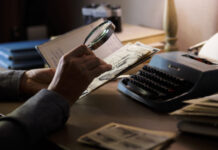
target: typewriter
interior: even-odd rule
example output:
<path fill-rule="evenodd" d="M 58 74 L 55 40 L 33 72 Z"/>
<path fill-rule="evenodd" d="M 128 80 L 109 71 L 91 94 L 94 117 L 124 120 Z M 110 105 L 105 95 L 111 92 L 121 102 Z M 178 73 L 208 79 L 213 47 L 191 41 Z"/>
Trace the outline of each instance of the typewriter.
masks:
<path fill-rule="evenodd" d="M 155 110 L 165 112 L 169 112 L 179 108 L 184 105 L 183 101 L 189 99 L 205 96 L 212 94 L 218 91 L 218 65 L 214 64 L 208 60 L 200 58 L 195 55 L 190 54 L 185 52 L 170 52 L 166 53 L 158 54 L 153 57 L 148 65 L 146 65 L 135 74 L 127 78 L 123 78 L 118 85 L 118 90 L 128 96 L 138 101 L 143 103 L 149 107 Z"/>

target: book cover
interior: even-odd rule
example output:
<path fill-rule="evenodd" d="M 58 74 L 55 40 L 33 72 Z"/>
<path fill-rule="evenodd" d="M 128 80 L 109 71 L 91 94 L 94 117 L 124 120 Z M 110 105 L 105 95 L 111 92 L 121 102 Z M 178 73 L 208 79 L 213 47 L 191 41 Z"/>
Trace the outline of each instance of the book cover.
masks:
<path fill-rule="evenodd" d="M 11 59 L 16 59 L 16 56 L 20 55 L 19 56 L 19 57 L 22 56 L 21 51 L 24 55 L 24 52 L 29 52 L 29 54 L 32 52 L 36 54 L 35 52 L 36 52 L 35 48 L 36 46 L 44 43 L 48 41 L 48 39 L 43 39 L 45 40 L 28 41 L 14 42 L 12 42 L 0 44 L 0 51 L 2 56 L 9 57 Z M 19 53 L 19 54 L 16 53 L 20 52 Z"/>
<path fill-rule="evenodd" d="M 41 57 L 35 49 L 34 49 L 31 51 L 32 50 L 28 51 L 15 52 L 11 53 L 6 53 L 2 51 L 0 51 L 0 57 L 10 60 L 15 61 L 25 60 L 36 59 L 42 59 Z"/>
<path fill-rule="evenodd" d="M 22 61 L 12 61 L 4 58 L 0 56 L 0 67 L 7 69 L 16 69 L 14 70 L 21 69 L 28 69 L 32 68 L 43 67 L 44 65 L 44 61 L 41 59 L 37 60 L 39 59 L 28 60 Z"/>

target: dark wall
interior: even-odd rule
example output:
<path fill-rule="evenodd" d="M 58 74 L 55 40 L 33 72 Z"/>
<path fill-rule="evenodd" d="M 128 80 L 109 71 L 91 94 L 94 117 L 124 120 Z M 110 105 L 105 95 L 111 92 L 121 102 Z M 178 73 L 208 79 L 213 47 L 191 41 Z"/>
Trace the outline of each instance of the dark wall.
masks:
<path fill-rule="evenodd" d="M 19 40 L 26 40 L 26 29 L 28 26 L 41 25 L 43 24 L 47 26 L 49 36 L 62 34 L 66 32 L 82 25 L 81 7 L 83 6 L 83 0 L 78 1 L 72 0 L 1 0 L 0 3 L 0 42 L 5 42 Z"/>
<path fill-rule="evenodd" d="M 2 42 L 10 40 L 11 32 L 13 29 L 14 28 L 20 26 L 23 19 L 23 14 L 24 7 L 23 9 L 24 0 L 1 0 L 0 3 L 0 42 Z"/>

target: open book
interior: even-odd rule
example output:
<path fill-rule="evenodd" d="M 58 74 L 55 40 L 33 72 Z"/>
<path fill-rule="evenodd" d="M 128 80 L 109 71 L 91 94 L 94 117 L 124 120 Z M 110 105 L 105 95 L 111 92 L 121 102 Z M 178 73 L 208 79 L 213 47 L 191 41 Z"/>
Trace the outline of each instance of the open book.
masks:
<path fill-rule="evenodd" d="M 152 56 L 155 53 L 160 50 L 150 47 L 138 42 L 134 44 L 128 44 L 124 46 L 122 44 L 114 33 L 104 44 L 94 51 L 95 55 L 103 60 L 108 63 L 112 65 L 112 70 L 105 73 L 98 77 L 90 84 L 88 88 L 83 94 L 84 95 L 90 92 L 112 79 L 131 66 L 141 60 L 146 60 Z M 48 42 L 37 47 L 38 50 L 50 67 L 56 68 L 61 57 L 63 55 L 67 52 L 72 50 L 81 45 L 86 37 L 93 28 L 99 24 L 103 22 L 103 20 L 99 20 L 87 26 L 85 26 L 77 29 L 67 33 L 55 39 Z"/>

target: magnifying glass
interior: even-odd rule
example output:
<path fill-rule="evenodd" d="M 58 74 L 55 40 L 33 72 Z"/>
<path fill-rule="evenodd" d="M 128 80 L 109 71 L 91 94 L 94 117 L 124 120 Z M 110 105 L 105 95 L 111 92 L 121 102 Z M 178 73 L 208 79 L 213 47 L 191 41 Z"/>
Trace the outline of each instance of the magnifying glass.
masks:
<path fill-rule="evenodd" d="M 111 36 L 114 32 L 115 31 L 115 27 L 113 23 L 111 21 L 107 20 L 96 27 L 89 33 L 84 42 L 85 45 L 92 50 L 95 50 L 106 42 Z"/>

